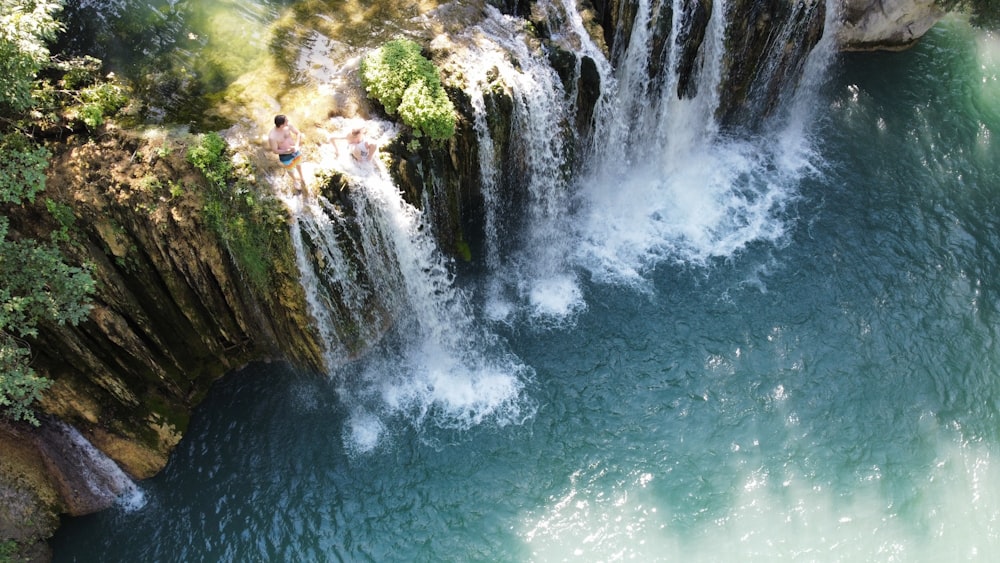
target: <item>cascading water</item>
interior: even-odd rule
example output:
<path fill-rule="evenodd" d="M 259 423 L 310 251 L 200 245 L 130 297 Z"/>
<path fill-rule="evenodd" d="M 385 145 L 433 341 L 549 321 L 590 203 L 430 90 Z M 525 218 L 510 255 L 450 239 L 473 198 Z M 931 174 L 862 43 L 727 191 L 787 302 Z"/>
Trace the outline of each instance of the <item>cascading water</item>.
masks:
<path fill-rule="evenodd" d="M 296 196 L 285 198 L 294 215 L 293 232 L 303 284 L 321 336 L 327 344 L 327 363 L 353 416 L 344 441 L 356 451 L 367 451 L 378 445 L 391 420 L 400 417 L 419 425 L 426 421 L 447 428 L 464 428 L 488 419 L 501 424 L 522 419 L 531 412 L 519 392 L 532 373 L 505 350 L 497 338 L 475 321 L 464 292 L 456 286 L 447 260 L 436 247 L 431 225 L 420 210 L 406 202 L 379 162 L 346 165 L 330 154 L 320 165 L 340 170 L 347 175 L 349 186 L 341 204 L 333 204 L 323 196 L 303 198 Z M 352 364 L 344 364 L 349 355 L 342 344 L 348 336 L 355 343 L 376 343 L 377 351 Z M 351 214 L 342 212 L 342 204 L 350 205 Z M 345 334 L 345 326 L 356 333 Z"/>
<path fill-rule="evenodd" d="M 603 98 L 591 153 L 585 170 L 576 183 L 583 206 L 578 224 L 576 261 L 599 280 L 645 287 L 645 273 L 663 260 L 700 265 L 715 257 L 728 257 L 755 241 L 779 241 L 785 232 L 780 212 L 794 194 L 790 188 L 802 175 L 801 159 L 789 158 L 785 152 L 807 150 L 805 146 L 780 142 L 785 130 L 758 136 L 722 135 L 715 118 L 723 75 L 724 40 L 729 18 L 726 2 L 714 2 L 693 78 L 696 82 L 694 97 L 678 96 L 684 19 L 674 18 L 661 73 L 650 73 L 654 26 L 650 25 L 661 5 L 640 0 L 628 44 L 623 46 L 612 94 Z M 687 1 L 674 0 L 673 14 L 684 14 Z"/>
<path fill-rule="evenodd" d="M 468 92 L 474 109 L 485 200 L 486 262 L 495 275 L 490 281 L 488 310 L 491 317 L 501 320 L 511 314 L 519 303 L 527 302 L 530 316 L 538 318 L 560 318 L 578 310 L 582 304 L 574 275 L 566 266 L 563 232 L 569 229 L 566 213 L 569 203 L 566 174 L 563 167 L 567 157 L 568 129 L 574 110 L 557 75 L 543 54 L 529 47 L 523 21 L 502 15 L 494 8 L 488 6 L 486 21 L 468 31 L 462 40 L 469 53 L 459 61 L 468 78 Z M 510 154 L 502 155 L 495 151 L 488 114 L 487 102 L 484 94 L 497 87 L 511 100 L 510 129 L 499 133 L 511 139 Z M 500 170 L 506 164 L 514 167 Z"/>
<path fill-rule="evenodd" d="M 347 236 L 341 211 L 324 198 L 315 199 L 288 198 L 287 202 L 293 210 L 291 236 L 296 253 L 296 261 L 309 307 L 324 346 L 326 370 L 330 372 L 352 354 L 346 343 L 360 345 L 375 338 L 380 324 L 366 307 L 371 298 L 365 284 L 361 283 L 341 249 L 339 236 Z"/>
<path fill-rule="evenodd" d="M 71 461 L 87 490 L 86 493 L 106 505 L 113 503 L 126 511 L 137 510 L 146 503 L 145 494 L 121 469 L 115 462 L 91 444 L 76 428 L 61 422 L 55 422 L 56 431 L 62 435 L 67 446 L 59 453 Z M 83 494 L 82 490 L 76 494 Z"/>
<path fill-rule="evenodd" d="M 572 140 L 565 124 L 573 122 L 574 96 L 567 96 L 548 62 L 539 51 L 528 48 L 518 21 L 493 13 L 464 40 L 474 54 L 467 57 L 468 93 L 475 109 L 486 210 L 486 262 L 492 271 L 487 308 L 492 318 L 509 318 L 523 302 L 530 317 L 549 321 L 570 319 L 585 307 L 577 271 L 581 267 L 599 280 L 645 287 L 645 273 L 663 260 L 702 265 L 712 258 L 730 256 L 754 241 L 779 241 L 785 232 L 780 213 L 794 194 L 790 188 L 808 168 L 800 125 L 758 136 L 723 135 L 716 119 L 724 79 L 724 42 L 732 19 L 727 2 L 713 2 L 711 14 L 699 14 L 700 5 L 682 0 L 655 2 L 639 0 L 630 30 L 618 30 L 614 70 L 585 30 L 579 14 L 565 3 L 542 3 L 554 40 L 577 54 L 577 69 L 584 55 L 596 61 L 602 89 L 595 112 L 594 134 L 575 158 L 580 168 L 571 178 L 561 166 Z M 488 112 L 490 88 L 504 88 L 512 100 L 510 131 L 502 131 L 521 152 L 512 156 L 496 152 Z M 793 22 L 782 25 L 759 83 L 769 85 L 783 66 L 786 46 L 800 34 Z M 697 17 L 708 18 L 697 54 L 688 43 Z M 659 46 L 658 25 L 667 17 L 670 23 L 665 47 Z M 519 189 L 528 195 L 518 200 Z"/>

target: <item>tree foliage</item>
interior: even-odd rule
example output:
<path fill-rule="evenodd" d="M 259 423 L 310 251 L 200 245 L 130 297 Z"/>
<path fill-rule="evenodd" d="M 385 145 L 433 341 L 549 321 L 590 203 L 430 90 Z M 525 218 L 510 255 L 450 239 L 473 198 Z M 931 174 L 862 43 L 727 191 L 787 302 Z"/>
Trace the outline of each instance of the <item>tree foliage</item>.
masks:
<path fill-rule="evenodd" d="M 20 203 L 24 200 L 34 201 L 35 195 L 45 188 L 45 171 L 48 165 L 49 151 L 43 147 L 37 145 L 23 134 L 13 132 L 5 135 L 0 133 L 0 154 L 5 155 L 0 161 L 0 203 Z"/>
<path fill-rule="evenodd" d="M 31 408 L 49 382 L 34 371 L 30 364 L 31 352 L 24 339 L 37 336 L 40 323 L 75 324 L 84 319 L 89 309 L 87 299 L 94 289 L 94 282 L 87 268 L 67 264 L 55 240 L 43 241 L 21 236 L 11 236 L 8 211 L 34 202 L 37 194 L 44 190 L 49 152 L 26 133 L 22 122 L 30 117 L 27 113 L 35 108 L 40 87 L 37 78 L 38 72 L 49 65 L 49 53 L 45 42 L 53 39 L 60 26 L 54 18 L 62 4 L 55 0 L 0 0 L 0 110 L 5 118 L 0 124 L 0 196 L 0 292 L 0 415 L 16 420 L 37 421 Z M 58 206 L 46 205 L 51 210 Z"/>
<path fill-rule="evenodd" d="M 362 83 L 370 97 L 381 103 L 389 115 L 399 115 L 403 123 L 411 127 L 419 134 L 426 135 L 432 139 L 447 139 L 454 135 L 456 121 L 454 107 L 442 85 L 437 67 L 421 54 L 421 47 L 409 39 L 397 39 L 386 43 L 363 58 L 360 69 Z"/>
<path fill-rule="evenodd" d="M 58 247 L 31 239 L 11 240 L 7 239 L 8 219 L 0 215 L 0 409 L 8 418 L 37 422 L 30 408 L 48 385 L 48 381 L 36 374 L 30 365 L 30 352 L 22 338 L 36 336 L 38 323 L 42 321 L 76 324 L 84 319 L 89 309 L 87 298 L 94 289 L 94 281 L 86 269 L 66 264 Z"/>
<path fill-rule="evenodd" d="M 938 0 L 938 4 L 945 10 L 959 10 L 969 14 L 971 23 L 976 26 L 982 28 L 995 30 L 1000 28 L 1000 3 L 996 0 Z"/>
<path fill-rule="evenodd" d="M 16 112 L 20 112 L 30 108 L 33 102 L 32 92 L 36 74 L 48 63 L 49 53 L 46 42 L 54 39 L 61 27 L 55 16 L 62 8 L 62 0 L 1 0 L 0 5 L 0 109 Z"/>
<path fill-rule="evenodd" d="M 48 385 L 48 381 L 36 374 L 30 365 L 30 352 L 23 338 L 37 336 L 38 323 L 76 324 L 84 319 L 89 309 L 87 298 L 93 292 L 95 284 L 87 269 L 67 264 L 62 253 L 54 242 L 43 242 L 28 238 L 13 240 L 8 238 L 9 218 L 0 214 L 0 413 L 14 420 L 26 420 L 37 423 L 30 407 Z M 10 203 L 22 203 L 14 194 L 8 194 L 4 201 Z M 25 186 L 24 194 L 32 194 L 40 189 L 36 186 Z"/>

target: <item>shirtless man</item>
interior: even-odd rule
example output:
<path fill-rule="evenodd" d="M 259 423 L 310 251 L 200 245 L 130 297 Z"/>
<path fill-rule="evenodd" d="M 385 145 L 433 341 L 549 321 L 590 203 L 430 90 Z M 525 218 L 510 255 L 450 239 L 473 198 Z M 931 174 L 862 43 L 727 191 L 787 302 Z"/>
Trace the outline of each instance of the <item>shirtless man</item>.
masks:
<path fill-rule="evenodd" d="M 302 187 L 306 188 L 306 184 L 301 166 L 302 156 L 299 148 L 303 136 L 300 131 L 291 124 L 284 115 L 277 115 L 274 119 L 275 126 L 269 134 L 268 139 L 269 147 L 272 152 L 278 155 L 279 161 L 284 168 L 290 172 L 294 169 L 298 174 Z M 292 173 L 293 181 L 296 174 Z"/>

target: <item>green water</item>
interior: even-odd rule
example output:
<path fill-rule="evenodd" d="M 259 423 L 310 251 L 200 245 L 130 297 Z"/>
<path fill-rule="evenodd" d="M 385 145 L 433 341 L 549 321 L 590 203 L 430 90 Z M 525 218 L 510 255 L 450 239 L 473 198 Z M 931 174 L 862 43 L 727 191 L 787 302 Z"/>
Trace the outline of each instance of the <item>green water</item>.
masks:
<path fill-rule="evenodd" d="M 211 129 L 224 127 L 227 119 L 218 113 L 217 107 L 230 85 L 262 68 L 272 69 L 270 54 L 281 50 L 279 39 L 274 38 L 270 26 L 281 17 L 283 8 L 292 2 L 279 0 L 191 2 L 177 1 L 160 3 L 143 0 L 121 0 L 113 2 L 88 2 L 68 3 L 62 17 L 69 32 L 63 33 L 55 51 L 94 56 L 102 60 L 107 70 L 121 76 L 131 88 L 136 99 L 143 101 L 132 118 L 141 123 L 174 123 L 189 124 Z M 280 91 L 275 84 L 273 91 L 276 96 Z"/>
<path fill-rule="evenodd" d="M 61 35 L 54 52 L 97 57 L 103 61 L 105 69 L 118 75 L 131 89 L 139 103 L 127 119 L 140 124 L 184 124 L 200 130 L 220 130 L 249 117 L 269 123 L 275 112 L 303 113 L 322 120 L 330 104 L 315 92 L 316 87 L 328 86 L 335 67 L 360 54 L 365 46 L 376 45 L 400 35 L 402 29 L 418 28 L 417 16 L 435 7 L 440 0 L 424 0 L 418 2 L 319 0 L 167 0 L 87 0 L 67 3 L 61 18 L 69 31 Z"/>
<path fill-rule="evenodd" d="M 484 423 L 461 431 L 397 415 L 373 450 L 356 453 L 347 444 L 349 409 L 336 390 L 339 384 L 295 373 L 281 364 L 253 365 L 220 381 L 198 412 L 164 472 L 141 484 L 147 503 L 134 511 L 117 508 L 65 522 L 52 543 L 56 561 L 725 561 L 737 560 L 902 561 L 996 560 L 1000 553 L 1000 205 L 1000 39 L 974 34 L 959 23 L 946 21 L 910 52 L 842 57 L 816 101 L 815 172 L 802 181 L 781 218 L 788 235 L 704 265 L 662 263 L 648 274 L 653 291 L 584 282 L 587 309 L 559 328 L 517 323 L 492 327 L 535 374 L 522 393 L 535 412 L 519 424 Z"/>

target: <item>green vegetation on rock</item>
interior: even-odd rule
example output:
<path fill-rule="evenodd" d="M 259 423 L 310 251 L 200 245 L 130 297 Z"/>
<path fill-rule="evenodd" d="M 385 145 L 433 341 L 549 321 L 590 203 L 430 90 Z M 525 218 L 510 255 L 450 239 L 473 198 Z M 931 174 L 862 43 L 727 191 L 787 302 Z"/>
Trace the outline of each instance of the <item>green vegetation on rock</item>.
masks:
<path fill-rule="evenodd" d="M 391 116 L 398 115 L 403 123 L 413 128 L 416 136 L 425 135 L 434 140 L 443 140 L 454 136 L 456 120 L 454 107 L 442 85 L 437 67 L 421 54 L 421 47 L 409 39 L 397 39 L 388 42 L 364 57 L 361 63 L 361 80 L 370 98 L 377 100 Z"/>
<path fill-rule="evenodd" d="M 287 247 L 287 212 L 276 198 L 258 192 L 250 172 L 236 167 L 228 154 L 226 142 L 218 133 L 199 135 L 198 143 L 188 148 L 187 160 L 201 171 L 210 185 L 204 194 L 204 216 L 207 222 L 223 241 L 246 278 L 255 289 L 265 295 L 276 290 L 273 274 L 276 262 L 289 255 L 291 251 Z"/>
<path fill-rule="evenodd" d="M 7 563 L 21 560 L 14 558 L 18 551 L 17 543 L 11 540 L 6 541 L 0 541 L 0 563 Z"/>
<path fill-rule="evenodd" d="M 44 190 L 49 151 L 32 137 L 31 131 L 37 127 L 39 92 L 53 87 L 37 80 L 38 72 L 51 66 L 46 42 L 52 40 L 61 26 L 54 18 L 62 3 L 52 0 L 4 0 L 0 5 L 0 106 L 5 118 L 0 124 L 0 230 L 0 416 L 38 424 L 31 407 L 50 383 L 33 370 L 27 338 L 37 336 L 39 323 L 76 324 L 83 320 L 89 311 L 88 298 L 93 293 L 95 284 L 87 268 L 67 264 L 57 243 L 66 241 L 70 218 L 60 206 L 47 204 L 46 209 L 59 213 L 55 221 L 64 226 L 52 233 L 51 240 L 37 240 L 28 234 L 11 232 L 9 210 L 34 203 L 37 194 Z"/>

